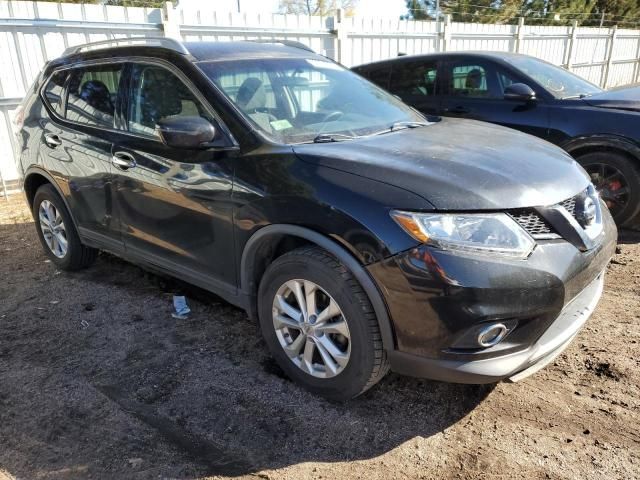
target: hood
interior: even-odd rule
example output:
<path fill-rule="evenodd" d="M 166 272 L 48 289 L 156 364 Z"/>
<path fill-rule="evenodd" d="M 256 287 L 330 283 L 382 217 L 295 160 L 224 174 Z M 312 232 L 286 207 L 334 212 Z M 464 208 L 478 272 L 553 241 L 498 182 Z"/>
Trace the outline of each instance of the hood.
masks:
<path fill-rule="evenodd" d="M 620 109 L 636 111 L 640 111 L 640 85 L 635 85 L 616 88 L 594 95 L 582 99 L 582 101 L 592 106 L 604 108 Z"/>
<path fill-rule="evenodd" d="M 555 204 L 573 196 L 587 187 L 589 178 L 582 168 L 566 153 L 558 147 L 529 135 L 491 124 L 467 120 L 444 119 L 425 127 L 403 130 L 355 140 L 331 143 L 295 145 L 294 150 L 301 160 L 359 175 L 400 187 L 421 196 L 438 209 L 463 210 L 518 208 Z"/>

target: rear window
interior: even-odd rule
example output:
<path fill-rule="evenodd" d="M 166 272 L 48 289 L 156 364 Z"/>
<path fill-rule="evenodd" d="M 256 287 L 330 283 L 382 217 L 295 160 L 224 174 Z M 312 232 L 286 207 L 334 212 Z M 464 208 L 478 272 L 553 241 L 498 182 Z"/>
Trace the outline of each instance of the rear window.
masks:
<path fill-rule="evenodd" d="M 66 106 L 66 118 L 71 121 L 83 124 L 114 128 L 115 107 L 123 64 L 111 64 L 109 65 L 101 65 L 89 66 L 72 69 L 68 89 L 68 98 Z"/>
<path fill-rule="evenodd" d="M 414 62 L 401 62 L 394 68 L 389 89 L 392 93 L 400 97 L 409 101 L 435 95 L 436 93 L 437 69 L 437 63 L 434 61 L 418 61 Z"/>
<path fill-rule="evenodd" d="M 63 112 L 62 113 L 63 98 L 64 84 L 67 77 L 67 71 L 60 71 L 53 74 L 46 85 L 43 93 L 47 104 L 59 115 L 62 116 Z"/>

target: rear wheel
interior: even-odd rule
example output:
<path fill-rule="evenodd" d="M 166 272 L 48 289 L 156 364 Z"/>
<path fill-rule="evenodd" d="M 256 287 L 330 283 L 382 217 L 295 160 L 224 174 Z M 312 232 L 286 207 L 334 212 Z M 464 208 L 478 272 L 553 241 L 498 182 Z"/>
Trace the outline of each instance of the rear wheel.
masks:
<path fill-rule="evenodd" d="M 258 298 L 261 329 L 267 344 L 275 359 L 288 376 L 308 390 L 334 400 L 345 400 L 361 394 L 380 380 L 388 371 L 388 364 L 376 318 L 367 295 L 352 274 L 332 256 L 320 248 L 306 247 L 288 253 L 275 260 L 266 271 L 260 284 Z"/>
<path fill-rule="evenodd" d="M 46 254 L 61 270 L 76 270 L 90 265 L 96 258 L 98 251 L 82 244 L 71 218 L 62 199 L 52 185 L 46 184 L 40 187 L 35 194 L 32 213 L 36 224 L 37 232 Z"/>
<path fill-rule="evenodd" d="M 577 160 L 589 174 L 594 185 L 598 191 L 602 199 L 608 207 L 614 219 L 619 226 L 633 226 L 640 212 L 640 173 L 637 168 L 627 156 L 613 152 L 593 152 L 580 156 Z"/>

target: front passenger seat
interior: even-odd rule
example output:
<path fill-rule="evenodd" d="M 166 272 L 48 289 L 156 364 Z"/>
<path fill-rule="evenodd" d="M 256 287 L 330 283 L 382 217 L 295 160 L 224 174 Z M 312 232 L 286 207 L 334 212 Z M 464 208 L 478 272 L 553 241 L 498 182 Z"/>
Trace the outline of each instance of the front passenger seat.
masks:
<path fill-rule="evenodd" d="M 258 125 L 267 132 L 273 132 L 273 128 L 271 122 L 277 120 L 275 116 L 263 111 L 266 107 L 266 91 L 263 82 L 256 77 L 248 77 L 241 85 L 236 96 L 236 104 Z"/>

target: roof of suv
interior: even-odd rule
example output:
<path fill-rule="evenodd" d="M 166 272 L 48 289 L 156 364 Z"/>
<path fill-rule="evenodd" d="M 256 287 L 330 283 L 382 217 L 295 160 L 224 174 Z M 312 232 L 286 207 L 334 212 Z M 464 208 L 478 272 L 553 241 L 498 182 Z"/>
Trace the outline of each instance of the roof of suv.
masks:
<path fill-rule="evenodd" d="M 455 51 L 453 52 L 439 52 L 410 55 L 401 55 L 391 58 L 363 64 L 356 66 L 355 68 L 399 62 L 408 61 L 427 58 L 458 57 L 462 56 L 466 57 L 489 58 L 504 60 L 515 57 L 528 57 L 528 55 L 510 52 L 494 51 Z"/>
<path fill-rule="evenodd" d="M 273 57 L 284 58 L 296 58 L 318 56 L 310 48 L 298 42 L 284 40 L 215 42 L 211 41 L 183 42 L 167 38 L 148 38 L 129 38 L 98 42 L 71 47 L 64 52 L 63 57 L 87 54 L 98 54 L 102 56 L 117 56 L 125 52 L 130 55 L 132 52 L 143 51 L 148 54 L 149 50 L 168 51 L 188 56 L 194 61 L 211 61 L 249 59 Z"/>

